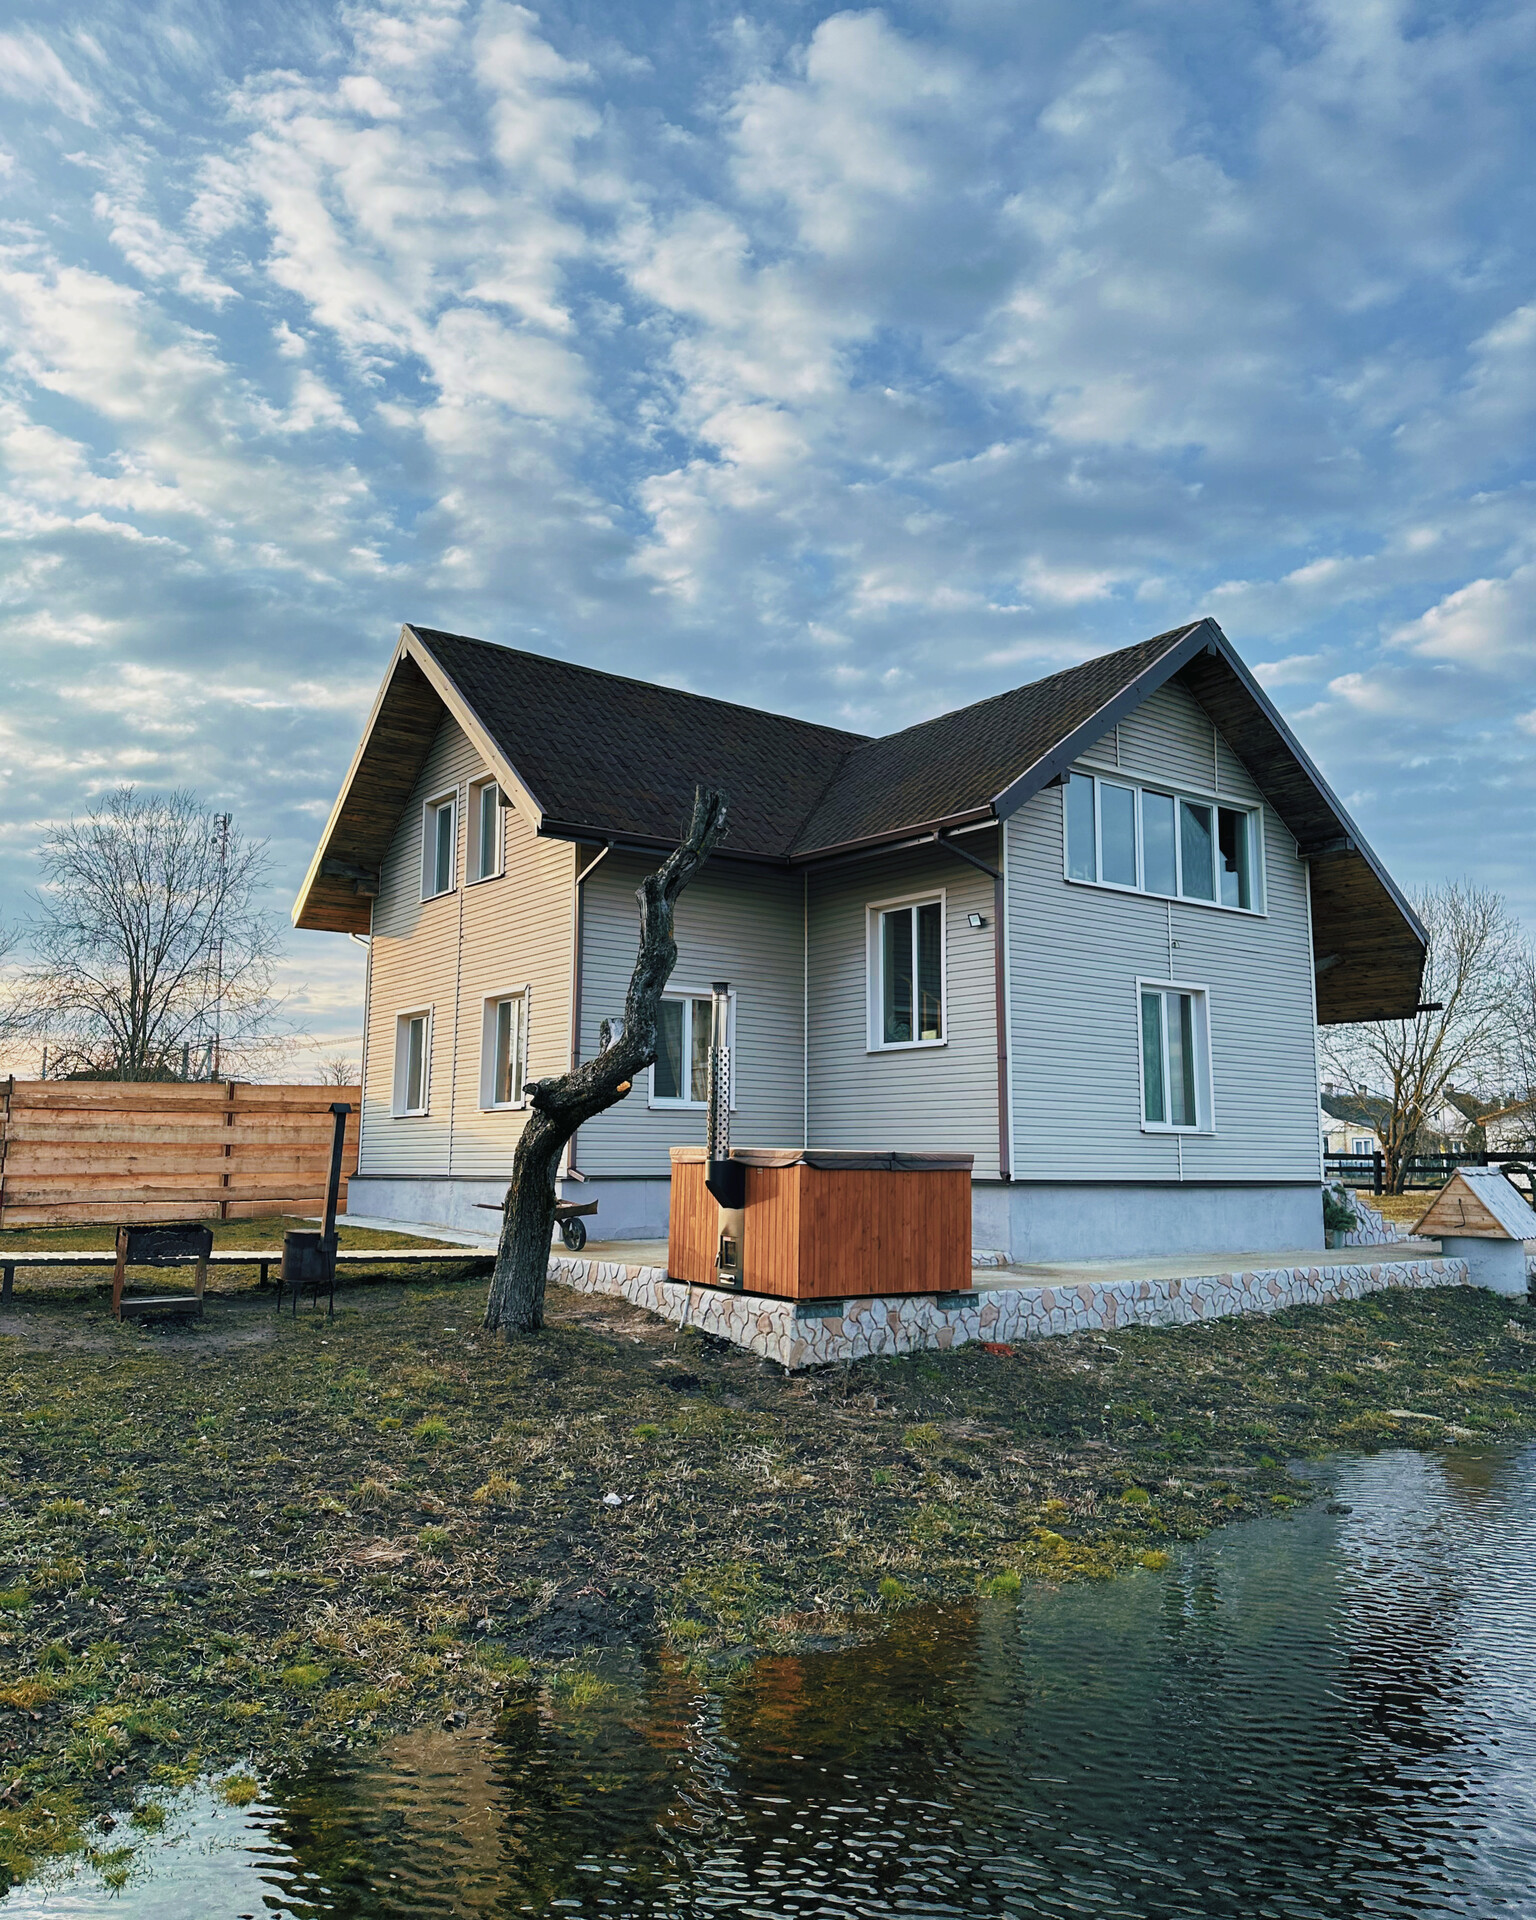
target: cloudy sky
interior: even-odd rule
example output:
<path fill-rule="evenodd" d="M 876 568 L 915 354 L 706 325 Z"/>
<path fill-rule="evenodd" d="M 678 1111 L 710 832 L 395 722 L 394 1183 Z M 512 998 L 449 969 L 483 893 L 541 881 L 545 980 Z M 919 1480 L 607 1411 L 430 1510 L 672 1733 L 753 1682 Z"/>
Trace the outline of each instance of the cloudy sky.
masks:
<path fill-rule="evenodd" d="M 803 3 L 513 6 L 504 0 L 5 0 L 0 7 L 0 580 L 0 920 L 23 910 L 41 828 L 119 780 L 191 785 L 271 842 L 285 912 L 402 619 L 412 619 L 871 731 L 893 728 L 1207 612 L 1219 618 L 1405 883 L 1466 871 L 1507 891 L 1536 929 L 1531 840 L 1536 694 L 1532 425 L 1536 410 L 1535 5 L 1333 0 L 959 0 L 841 12 Z M 359 952 L 334 936 L 289 937 L 295 1016 L 325 1040 L 355 1021 Z"/>

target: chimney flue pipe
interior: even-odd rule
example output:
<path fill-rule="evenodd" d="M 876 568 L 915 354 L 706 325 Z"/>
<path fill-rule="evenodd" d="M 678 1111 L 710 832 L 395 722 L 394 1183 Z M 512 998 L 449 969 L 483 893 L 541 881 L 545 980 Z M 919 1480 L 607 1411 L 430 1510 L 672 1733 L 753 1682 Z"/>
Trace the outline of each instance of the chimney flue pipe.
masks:
<path fill-rule="evenodd" d="M 744 1169 L 730 1158 L 730 1109 L 729 982 L 712 982 L 711 1023 L 708 1069 L 707 1114 L 707 1188 L 722 1208 L 737 1209 L 744 1204 Z"/>

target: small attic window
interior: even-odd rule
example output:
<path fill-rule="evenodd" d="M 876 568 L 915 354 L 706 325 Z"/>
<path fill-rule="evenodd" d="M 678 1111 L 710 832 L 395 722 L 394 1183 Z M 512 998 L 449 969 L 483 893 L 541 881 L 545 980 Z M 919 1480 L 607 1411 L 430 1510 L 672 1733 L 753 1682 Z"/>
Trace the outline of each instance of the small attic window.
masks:
<path fill-rule="evenodd" d="M 422 898 L 429 899 L 453 891 L 455 884 L 455 861 L 457 837 L 457 790 L 426 802 L 423 815 L 423 845 Z"/>
<path fill-rule="evenodd" d="M 501 791 L 495 781 L 486 781 L 472 787 L 470 793 L 470 839 L 471 843 L 470 878 L 472 883 L 497 877 L 502 869 Z"/>

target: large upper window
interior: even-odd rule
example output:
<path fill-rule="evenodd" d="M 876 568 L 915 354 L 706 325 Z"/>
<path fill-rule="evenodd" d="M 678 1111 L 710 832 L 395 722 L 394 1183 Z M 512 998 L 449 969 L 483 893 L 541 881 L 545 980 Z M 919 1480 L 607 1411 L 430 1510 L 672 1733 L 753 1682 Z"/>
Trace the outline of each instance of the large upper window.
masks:
<path fill-rule="evenodd" d="M 431 1011 L 425 1010 L 398 1015 L 397 1021 L 393 1099 L 393 1111 L 398 1116 L 421 1115 L 428 1111 L 429 1089 Z"/>
<path fill-rule="evenodd" d="M 470 807 L 471 881 L 480 881 L 497 876 L 501 870 L 501 820 L 500 789 L 494 781 L 488 781 L 471 788 Z"/>
<path fill-rule="evenodd" d="M 1260 909 L 1258 811 L 1154 789 L 1103 776 L 1074 773 L 1069 776 L 1064 797 L 1066 878 L 1251 911 Z"/>
<path fill-rule="evenodd" d="M 870 908 L 870 1047 L 878 1049 L 942 1044 L 945 1038 L 945 1004 L 944 900 L 943 896 Z"/>
<path fill-rule="evenodd" d="M 519 992 L 491 997 L 484 1004 L 482 1039 L 481 1106 L 488 1108 L 522 1106 L 526 1053 L 526 993 Z"/>
<path fill-rule="evenodd" d="M 1212 1124 L 1206 996 L 1203 989 L 1138 981 L 1142 1079 L 1143 1127 L 1156 1130 L 1208 1130 Z"/>
<path fill-rule="evenodd" d="M 659 1009 L 656 1059 L 651 1070 L 651 1103 L 700 1106 L 707 1103 L 712 1000 L 707 996 L 665 996 Z M 727 1022 L 726 1046 L 734 1046 L 735 996 L 731 994 Z"/>
<path fill-rule="evenodd" d="M 457 831 L 457 792 L 427 802 L 424 809 L 422 891 L 423 898 L 431 898 L 452 891 L 455 885 L 455 862 Z"/>

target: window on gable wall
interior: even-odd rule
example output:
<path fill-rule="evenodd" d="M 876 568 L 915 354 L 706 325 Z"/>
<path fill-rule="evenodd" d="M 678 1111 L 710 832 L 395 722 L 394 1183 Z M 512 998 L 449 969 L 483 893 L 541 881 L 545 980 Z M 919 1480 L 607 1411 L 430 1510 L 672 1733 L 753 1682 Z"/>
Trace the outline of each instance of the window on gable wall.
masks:
<path fill-rule="evenodd" d="M 526 993 L 519 992 L 492 997 L 485 1002 L 482 1039 L 481 1104 L 485 1108 L 522 1106 L 526 1056 Z"/>
<path fill-rule="evenodd" d="M 945 1037 L 944 974 L 944 905 L 942 897 L 870 909 L 871 1027 L 869 1045 L 874 1049 L 942 1044 Z"/>
<path fill-rule="evenodd" d="M 425 1114 L 428 1110 L 430 1010 L 398 1015 L 396 1036 L 393 1111 L 398 1116 Z"/>
<path fill-rule="evenodd" d="M 476 882 L 498 876 L 501 870 L 502 844 L 500 789 L 494 781 L 488 781 L 471 788 L 470 833 L 473 852 L 471 879 Z"/>
<path fill-rule="evenodd" d="M 1105 776 L 1071 773 L 1064 794 L 1065 876 L 1070 880 L 1202 902 L 1248 911 L 1259 909 L 1257 841 L 1259 810 L 1176 794 Z"/>
<path fill-rule="evenodd" d="M 1210 1130 L 1211 1118 L 1207 1008 L 1205 990 L 1143 982 L 1138 985 L 1139 1000 L 1143 1111 L 1143 1127 L 1155 1130 Z"/>
<path fill-rule="evenodd" d="M 457 794 L 453 793 L 427 802 L 424 811 L 422 896 L 427 899 L 452 891 L 455 884 Z"/>

